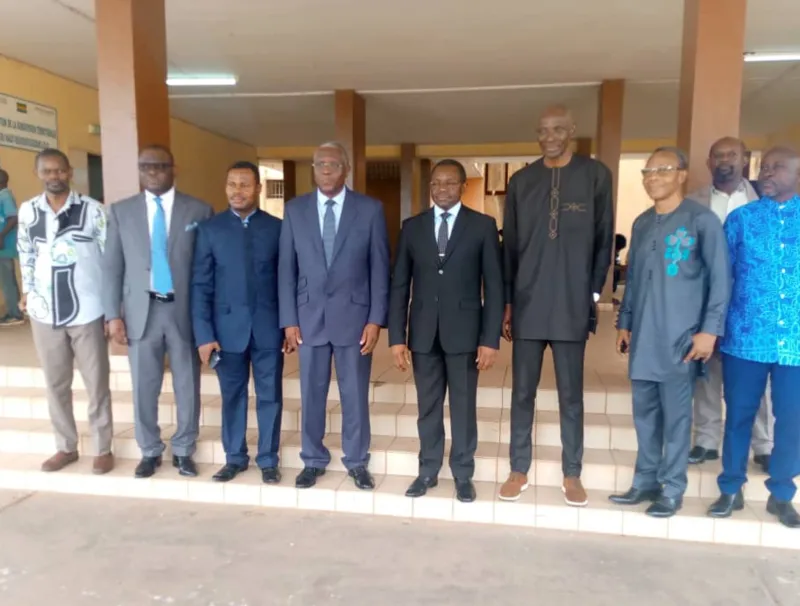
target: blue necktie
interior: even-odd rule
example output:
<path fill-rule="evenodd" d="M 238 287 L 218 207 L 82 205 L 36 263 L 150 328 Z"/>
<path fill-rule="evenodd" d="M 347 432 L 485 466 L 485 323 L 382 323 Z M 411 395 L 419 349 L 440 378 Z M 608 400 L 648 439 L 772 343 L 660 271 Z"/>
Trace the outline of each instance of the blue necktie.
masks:
<path fill-rule="evenodd" d="M 153 221 L 151 240 L 151 268 L 153 287 L 154 291 L 159 294 L 168 294 L 173 292 L 173 285 L 168 256 L 168 237 L 166 223 L 166 217 L 161 198 L 155 196 L 156 212 Z"/>
<path fill-rule="evenodd" d="M 333 256 L 336 233 L 336 226 L 335 215 L 333 209 L 335 202 L 334 200 L 327 200 L 326 205 L 326 209 L 323 221 L 322 237 L 327 266 L 329 269 L 332 262 Z"/>

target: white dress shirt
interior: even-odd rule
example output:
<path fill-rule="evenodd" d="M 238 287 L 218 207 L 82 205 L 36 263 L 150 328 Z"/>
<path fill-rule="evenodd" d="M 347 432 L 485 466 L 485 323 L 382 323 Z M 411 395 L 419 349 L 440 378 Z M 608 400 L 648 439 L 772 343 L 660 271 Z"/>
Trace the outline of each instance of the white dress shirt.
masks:
<path fill-rule="evenodd" d="M 711 190 L 710 205 L 711 209 L 718 217 L 723 224 L 732 211 L 748 203 L 748 198 L 744 181 L 742 181 L 737 189 L 730 195 L 717 189 L 712 186 Z"/>
<path fill-rule="evenodd" d="M 438 234 L 442 219 L 443 212 L 448 212 L 450 216 L 447 218 L 448 240 L 450 239 L 455 222 L 462 205 L 460 201 L 447 211 L 445 211 L 437 205 L 434 205 L 434 238 L 438 238 Z"/>
<path fill-rule="evenodd" d="M 343 205 L 346 197 L 347 189 L 345 186 L 336 196 L 329 198 L 322 193 L 318 188 L 317 191 L 317 201 L 320 229 L 320 233 L 323 234 L 324 224 L 324 217 L 327 210 L 327 202 L 329 199 L 334 201 L 333 209 L 335 220 L 336 231 L 338 231 Z"/>
<path fill-rule="evenodd" d="M 173 188 L 160 196 L 161 204 L 164 210 L 166 222 L 166 226 L 168 237 L 170 232 L 171 216 L 174 203 L 175 193 L 175 189 Z M 154 218 L 156 213 L 157 207 L 155 200 L 156 195 L 148 191 L 145 192 L 147 205 L 147 209 L 149 232 L 152 237 Z"/>

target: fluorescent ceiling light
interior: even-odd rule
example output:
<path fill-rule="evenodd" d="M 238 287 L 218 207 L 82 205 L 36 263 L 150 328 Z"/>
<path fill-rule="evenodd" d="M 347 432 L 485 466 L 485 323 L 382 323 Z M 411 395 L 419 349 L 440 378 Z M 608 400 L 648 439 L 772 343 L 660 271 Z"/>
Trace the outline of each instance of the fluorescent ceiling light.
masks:
<path fill-rule="evenodd" d="M 744 54 L 744 62 L 775 62 L 796 61 L 800 61 L 800 53 L 760 53 L 750 52 Z"/>
<path fill-rule="evenodd" d="M 171 76 L 167 78 L 167 86 L 186 86 L 197 87 L 220 86 L 235 86 L 238 80 L 232 76 L 199 77 L 185 76 Z"/>

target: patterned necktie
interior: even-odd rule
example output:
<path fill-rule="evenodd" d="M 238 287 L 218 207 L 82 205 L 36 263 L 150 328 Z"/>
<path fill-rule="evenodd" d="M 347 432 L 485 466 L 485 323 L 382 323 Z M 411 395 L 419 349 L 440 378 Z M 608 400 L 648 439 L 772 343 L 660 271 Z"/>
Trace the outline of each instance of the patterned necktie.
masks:
<path fill-rule="evenodd" d="M 438 232 L 437 239 L 438 252 L 440 257 L 444 257 L 446 253 L 448 242 L 448 220 L 450 216 L 450 212 L 443 212 L 441 215 L 441 221 Z"/>
<path fill-rule="evenodd" d="M 323 221 L 322 237 L 327 267 L 330 268 L 333 256 L 336 233 L 336 223 L 333 208 L 335 201 L 330 199 L 326 201 L 326 209 Z"/>
<path fill-rule="evenodd" d="M 161 198 L 157 196 L 154 199 L 156 206 L 156 211 L 153 220 L 151 239 L 151 266 L 153 289 L 157 294 L 167 294 L 173 292 L 173 285 L 168 256 L 168 237 L 166 223 L 166 217 Z"/>

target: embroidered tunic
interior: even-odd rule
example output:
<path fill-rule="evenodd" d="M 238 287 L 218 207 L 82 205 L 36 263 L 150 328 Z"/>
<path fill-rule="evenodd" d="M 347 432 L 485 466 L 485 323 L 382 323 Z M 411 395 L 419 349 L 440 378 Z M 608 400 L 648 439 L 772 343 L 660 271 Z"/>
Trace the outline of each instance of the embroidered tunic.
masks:
<path fill-rule="evenodd" d="M 633 224 L 625 291 L 618 318 L 618 328 L 631 331 L 629 373 L 631 380 L 663 382 L 698 371 L 697 364 L 685 364 L 683 360 L 692 347 L 692 337 L 700 332 L 723 336 L 726 312 L 730 294 L 731 279 L 726 240 L 720 220 L 709 208 L 687 199 L 672 214 L 658 215 L 653 207 L 640 215 Z"/>

